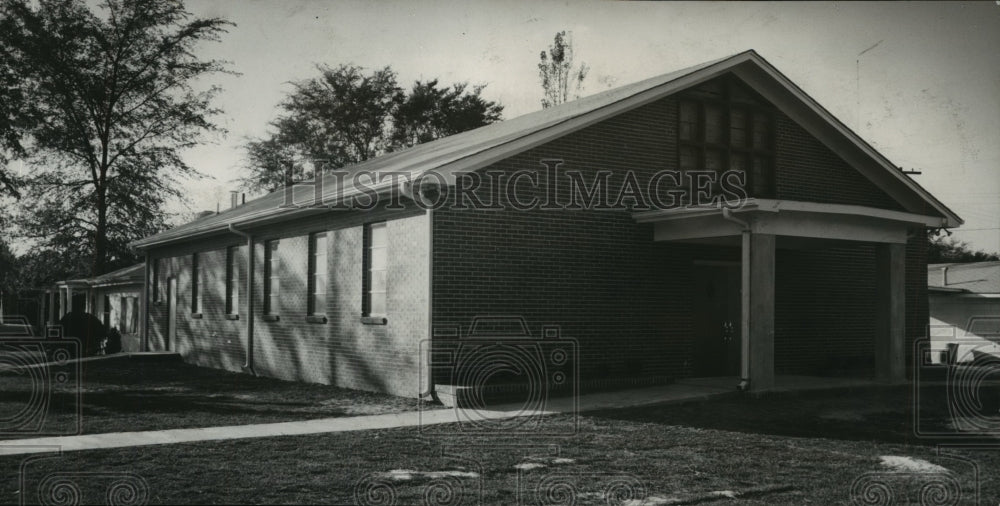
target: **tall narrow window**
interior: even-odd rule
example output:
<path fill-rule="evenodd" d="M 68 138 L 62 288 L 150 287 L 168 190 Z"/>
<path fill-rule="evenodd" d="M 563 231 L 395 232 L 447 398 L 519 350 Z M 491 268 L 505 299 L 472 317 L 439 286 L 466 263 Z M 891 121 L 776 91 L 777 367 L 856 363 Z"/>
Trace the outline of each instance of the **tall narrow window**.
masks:
<path fill-rule="evenodd" d="M 137 332 L 138 328 L 139 315 L 138 304 L 138 297 L 130 297 L 129 310 L 129 322 L 127 328 L 128 332 L 133 334 Z"/>
<path fill-rule="evenodd" d="M 199 264 L 199 254 L 195 252 L 192 256 L 191 286 L 192 288 L 192 313 L 200 313 L 202 305 L 201 302 L 202 297 L 201 282 L 200 278 L 201 274 L 201 270 Z"/>
<path fill-rule="evenodd" d="M 123 333 L 127 333 L 127 307 L 128 297 L 122 296 L 119 301 L 119 330 Z"/>
<path fill-rule="evenodd" d="M 278 265 L 278 254 L 279 240 L 271 240 L 264 243 L 264 306 L 264 314 L 269 315 L 277 314 L 280 289 L 280 279 Z"/>
<path fill-rule="evenodd" d="M 746 189 L 751 197 L 765 198 L 773 196 L 774 188 L 772 132 L 772 119 L 766 102 L 754 96 L 753 92 L 736 79 L 719 79 L 685 92 L 679 104 L 678 153 L 678 165 L 681 171 L 700 170 L 713 171 L 720 175 L 727 170 L 743 174 L 746 182 Z M 720 189 L 717 183 L 712 190 Z"/>
<path fill-rule="evenodd" d="M 386 302 L 387 284 L 386 279 L 387 257 L 387 243 L 386 224 L 382 222 L 368 225 L 365 273 L 366 288 L 363 312 L 367 315 L 386 315 Z"/>
<path fill-rule="evenodd" d="M 239 273 L 238 256 L 239 246 L 232 246 L 227 248 L 226 273 L 226 314 L 238 314 L 239 310 Z"/>
<path fill-rule="evenodd" d="M 160 263 L 159 259 L 154 259 L 152 269 L 152 298 L 154 302 L 159 302 L 161 299 L 159 288 L 159 271 Z"/>
<path fill-rule="evenodd" d="M 106 328 L 110 328 L 111 320 L 111 300 L 110 296 L 106 295 L 103 298 L 103 322 Z"/>
<path fill-rule="evenodd" d="M 326 309 L 327 263 L 327 233 L 311 233 L 309 249 L 309 304 L 308 311 L 310 315 L 319 315 L 324 314 Z"/>
<path fill-rule="evenodd" d="M 701 136 L 698 135 L 699 115 L 699 109 L 697 104 L 693 102 L 682 102 L 680 105 L 680 127 L 679 131 L 680 139 L 686 141 L 696 141 Z"/>
<path fill-rule="evenodd" d="M 747 123 L 747 115 L 744 110 L 734 108 L 730 112 L 730 140 L 732 148 L 747 148 L 747 133 L 749 129 Z"/>

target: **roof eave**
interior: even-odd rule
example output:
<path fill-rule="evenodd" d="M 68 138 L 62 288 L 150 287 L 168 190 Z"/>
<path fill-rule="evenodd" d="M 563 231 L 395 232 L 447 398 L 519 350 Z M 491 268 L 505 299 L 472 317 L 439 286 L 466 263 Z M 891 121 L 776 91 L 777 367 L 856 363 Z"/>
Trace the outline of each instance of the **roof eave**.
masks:
<path fill-rule="evenodd" d="M 311 207 L 289 208 L 278 208 L 240 218 L 230 221 L 217 223 L 202 229 L 191 231 L 182 235 L 170 236 L 155 241 L 156 235 L 129 243 L 129 246 L 139 251 L 147 251 L 153 248 L 229 233 L 231 227 L 245 228 L 273 224 L 305 216 L 315 215 L 330 211 L 328 207 Z M 383 195 L 389 192 L 394 187 L 390 184 L 369 188 L 376 190 L 377 195 Z M 360 191 L 344 192 L 341 198 L 364 193 Z M 333 198 L 328 195 L 324 195 L 324 198 Z"/>

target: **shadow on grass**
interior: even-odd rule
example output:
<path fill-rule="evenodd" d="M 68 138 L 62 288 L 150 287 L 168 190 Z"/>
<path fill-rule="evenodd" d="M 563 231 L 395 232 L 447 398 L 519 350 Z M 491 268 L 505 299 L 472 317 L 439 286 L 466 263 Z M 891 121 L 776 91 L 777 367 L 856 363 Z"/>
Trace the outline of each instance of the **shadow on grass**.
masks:
<path fill-rule="evenodd" d="M 268 423 L 398 412 L 417 409 L 416 400 L 375 393 L 352 390 L 326 385 L 285 381 L 198 367 L 178 362 L 145 362 L 138 359 L 84 363 L 80 382 L 64 383 L 56 389 L 47 383 L 45 418 L 47 423 L 70 425 L 82 415 L 83 433 L 88 434 L 113 432 Z M 37 378 L 8 372 L 0 375 L 0 416 L 17 413 L 26 406 L 39 402 Z"/>
<path fill-rule="evenodd" d="M 935 445 L 961 437 L 963 441 L 971 441 L 976 434 L 960 434 L 956 428 L 946 392 L 940 387 L 923 387 L 918 400 L 911 387 L 869 387 L 810 393 L 774 394 L 763 398 L 735 397 L 668 405 L 594 411 L 584 415 L 605 419 L 746 433 L 796 437 L 927 445 Z M 976 440 L 998 442 L 995 438 L 982 437 Z M 982 415 L 997 417 L 995 413 Z"/>

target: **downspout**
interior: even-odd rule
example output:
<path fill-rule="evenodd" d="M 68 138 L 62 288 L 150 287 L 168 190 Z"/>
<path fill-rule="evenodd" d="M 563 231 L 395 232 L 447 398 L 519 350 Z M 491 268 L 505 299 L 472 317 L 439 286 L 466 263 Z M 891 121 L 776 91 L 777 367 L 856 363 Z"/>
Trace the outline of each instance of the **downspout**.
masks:
<path fill-rule="evenodd" d="M 748 221 L 734 217 L 729 208 L 722 207 L 722 218 L 742 226 L 741 235 L 741 318 L 741 379 L 737 386 L 739 391 L 748 391 L 750 386 L 750 344 L 749 340 L 750 322 L 750 290 L 751 276 L 750 267 L 751 227 Z"/>
<path fill-rule="evenodd" d="M 433 206 L 429 204 L 422 190 L 414 194 L 411 182 L 407 181 L 400 185 L 400 193 L 414 201 L 422 203 L 426 212 L 428 247 L 427 270 L 428 279 L 427 290 L 427 332 L 426 345 L 423 350 L 425 356 L 421 357 L 425 364 L 425 382 L 420 388 L 419 398 L 425 398 L 434 395 L 433 366 L 431 361 L 433 341 L 433 289 L 434 273 L 433 264 L 434 236 L 433 232 L 434 214 Z"/>
<path fill-rule="evenodd" d="M 432 355 L 433 335 L 433 292 L 434 272 L 433 263 L 434 241 L 433 227 L 434 219 L 434 210 L 428 207 L 426 212 L 427 216 L 428 252 L 428 259 L 427 274 L 428 278 L 427 293 L 428 330 L 427 336 L 426 357 L 427 381 L 424 391 L 420 393 L 421 398 L 433 395 L 434 391 Z M 422 193 L 420 198 L 423 199 Z"/>
<path fill-rule="evenodd" d="M 243 369 L 250 372 L 252 375 L 257 376 L 253 363 L 254 337 L 253 293 L 254 265 L 254 239 L 252 234 L 236 229 L 232 223 L 228 223 L 228 230 L 233 233 L 247 238 L 247 276 L 246 291 L 247 295 L 246 328 L 247 339 L 246 360 Z"/>

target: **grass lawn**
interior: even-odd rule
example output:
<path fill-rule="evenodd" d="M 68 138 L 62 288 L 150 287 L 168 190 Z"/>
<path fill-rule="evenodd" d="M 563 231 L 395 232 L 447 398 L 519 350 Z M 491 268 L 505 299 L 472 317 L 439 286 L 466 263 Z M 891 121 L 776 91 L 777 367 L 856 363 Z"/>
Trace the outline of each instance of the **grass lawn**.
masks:
<path fill-rule="evenodd" d="M 194 427 L 262 423 L 407 411 L 416 409 L 416 401 L 382 394 L 362 392 L 323 385 L 284 381 L 193 366 L 172 360 L 122 359 L 83 362 L 79 382 L 74 371 L 66 382 L 49 381 L 52 397 L 40 431 L 56 435 L 73 434 L 80 425 L 84 434 Z M 26 374 L 7 373 L 0 373 L 0 422 L 5 421 L 33 402 L 31 397 L 42 383 Z M 9 433 L 0 439 L 16 437 L 1 423 L 0 432 Z M 48 374 L 54 378 L 57 373 L 51 370 Z"/>
<path fill-rule="evenodd" d="M 573 504 L 605 504 L 607 499 L 645 498 L 647 504 L 693 504 L 719 501 L 725 504 L 844 504 L 867 493 L 866 499 L 892 498 L 899 504 L 970 504 L 977 494 L 983 504 L 995 503 L 1000 494 L 1000 450 L 950 449 L 941 454 L 934 441 L 913 436 L 911 392 L 899 388 L 774 397 L 756 400 L 735 398 L 676 405 L 553 416 L 538 420 L 548 433 L 570 433 L 561 437 L 514 436 L 500 430 L 477 436 L 460 435 L 458 426 L 439 426 L 430 431 L 403 429 L 77 452 L 41 459 L 18 457 L 0 458 L 0 496 L 3 502 L 39 502 L 54 490 L 53 476 L 76 482 L 82 503 L 100 500 L 115 481 L 129 482 L 151 503 L 291 503 L 404 504 Z M 918 458 L 893 460 L 911 467 L 885 467 L 882 456 Z M 928 419 L 946 415 L 927 413 Z"/>

